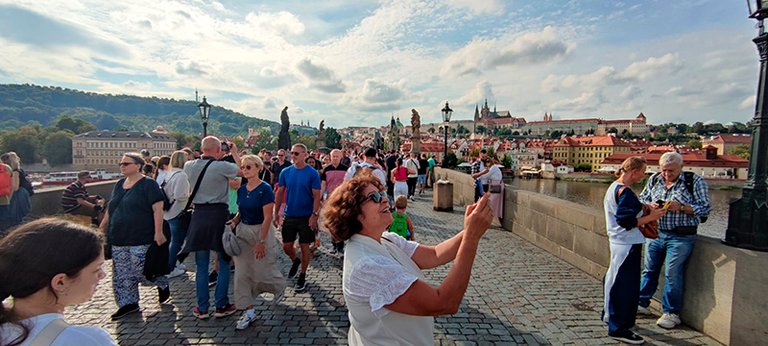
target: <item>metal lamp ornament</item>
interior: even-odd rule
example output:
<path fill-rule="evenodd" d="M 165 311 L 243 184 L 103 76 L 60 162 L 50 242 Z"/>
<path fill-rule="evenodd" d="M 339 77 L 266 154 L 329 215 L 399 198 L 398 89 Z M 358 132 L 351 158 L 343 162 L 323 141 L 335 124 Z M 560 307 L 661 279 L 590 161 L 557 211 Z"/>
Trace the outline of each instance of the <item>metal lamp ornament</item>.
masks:
<path fill-rule="evenodd" d="M 443 118 L 445 125 L 443 126 L 445 131 L 444 142 L 444 154 L 442 162 L 442 167 L 447 167 L 446 162 L 448 150 L 448 124 L 450 120 L 453 110 L 449 107 L 449 103 L 446 101 L 445 107 L 441 110 Z"/>
<path fill-rule="evenodd" d="M 203 137 L 207 137 L 207 127 L 211 106 L 211 105 L 207 103 L 206 97 L 204 96 L 202 101 L 198 106 L 203 126 Z"/>
<path fill-rule="evenodd" d="M 723 243 L 737 247 L 761 251 L 768 251 L 768 194 L 768 35 L 764 30 L 763 20 L 768 17 L 768 0 L 748 0 L 749 17 L 758 20 L 758 36 L 752 40 L 757 46 L 760 58 L 760 67 L 755 112 L 752 121 L 752 142 L 748 178 L 743 187 L 741 198 L 730 203 L 728 226 Z"/>

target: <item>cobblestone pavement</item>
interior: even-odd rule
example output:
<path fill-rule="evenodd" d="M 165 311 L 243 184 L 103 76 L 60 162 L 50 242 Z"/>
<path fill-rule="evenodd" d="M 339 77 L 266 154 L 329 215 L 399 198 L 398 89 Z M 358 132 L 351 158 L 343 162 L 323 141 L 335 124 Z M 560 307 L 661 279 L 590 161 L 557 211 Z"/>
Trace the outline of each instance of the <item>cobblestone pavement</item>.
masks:
<path fill-rule="evenodd" d="M 600 283 L 577 269 L 509 232 L 491 228 L 481 242 L 471 281 L 461 308 L 456 315 L 436 318 L 435 345 L 505 344 L 553 345 L 566 344 L 591 345 L 617 344 L 608 337 L 606 328 L 598 316 L 602 303 L 602 291 Z M 198 320 L 191 313 L 195 305 L 194 272 L 171 280 L 172 299 L 169 305 L 158 306 L 156 289 L 150 287 L 141 287 L 142 314 L 135 314 L 115 323 L 108 318 L 116 309 L 112 291 L 111 274 L 103 281 L 92 301 L 66 311 L 69 323 L 104 326 L 122 345 L 232 344 L 346 344 L 349 323 L 341 289 L 341 257 L 330 253 L 328 237 L 324 235 L 319 256 L 314 258 L 308 272 L 308 291 L 297 294 L 288 289 L 283 303 L 271 308 L 269 295 L 257 303 L 258 319 L 245 331 L 236 331 L 234 327 L 240 313 L 221 319 Z M 435 244 L 461 230 L 463 222 L 463 209 L 459 208 L 452 213 L 432 211 L 431 195 L 425 195 L 410 203 L 408 212 L 413 216 L 418 241 L 427 244 Z M 639 318 L 636 331 L 645 337 L 648 344 L 695 345 L 718 345 L 714 340 L 686 327 L 669 331 L 656 327 L 654 318 Z M 436 286 L 447 276 L 448 266 L 427 271 L 427 277 Z M 289 267 L 288 259 L 281 255 L 281 265 L 285 274 Z M 189 269 L 195 268 L 191 258 L 186 264 Z"/>

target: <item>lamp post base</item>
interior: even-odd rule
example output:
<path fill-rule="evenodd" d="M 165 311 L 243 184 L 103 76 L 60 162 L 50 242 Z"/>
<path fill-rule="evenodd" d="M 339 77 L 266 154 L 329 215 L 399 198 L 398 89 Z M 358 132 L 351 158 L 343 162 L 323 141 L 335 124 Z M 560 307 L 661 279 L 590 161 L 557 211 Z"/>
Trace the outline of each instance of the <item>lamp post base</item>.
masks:
<path fill-rule="evenodd" d="M 727 245 L 747 249 L 759 251 L 768 252 L 768 203 L 765 192 L 756 191 L 745 187 L 742 198 L 732 201 L 730 204 L 728 225 L 725 238 L 722 242 Z"/>

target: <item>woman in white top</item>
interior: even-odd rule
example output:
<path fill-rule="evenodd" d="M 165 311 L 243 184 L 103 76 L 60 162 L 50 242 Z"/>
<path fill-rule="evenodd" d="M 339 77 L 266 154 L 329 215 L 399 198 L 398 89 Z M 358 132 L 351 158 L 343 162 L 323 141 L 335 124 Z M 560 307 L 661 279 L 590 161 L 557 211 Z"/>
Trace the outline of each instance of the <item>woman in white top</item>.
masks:
<path fill-rule="evenodd" d="M 424 246 L 384 230 L 394 220 L 389 210 L 386 187 L 367 171 L 340 185 L 328 199 L 323 209 L 324 224 L 337 241 L 349 240 L 345 251 L 343 275 L 343 293 L 349 313 L 350 327 L 348 337 L 349 345 L 434 345 L 434 316 L 456 313 L 466 291 L 479 241 L 491 223 L 492 217 L 487 195 L 466 209 L 464 229 L 455 236 L 435 246 Z M 429 284 L 421 270 L 436 267 L 451 262 L 455 262 L 439 288 Z"/>
<path fill-rule="evenodd" d="M 667 211 L 650 204 L 651 211 L 649 215 L 643 217 L 643 206 L 630 186 L 641 181 L 645 177 L 646 161 L 642 156 L 628 157 L 617 172 L 618 179 L 610 185 L 604 199 L 605 218 L 610 247 L 611 260 L 604 282 L 604 302 L 603 321 L 608 324 L 608 335 L 619 341 L 631 344 L 642 344 L 645 340 L 630 330 L 634 326 L 639 299 L 642 246 L 645 239 L 638 226 L 658 220 Z"/>
<path fill-rule="evenodd" d="M 83 303 L 91 299 L 97 288 L 99 281 L 106 276 L 102 268 L 104 262 L 102 242 L 99 235 L 89 229 L 71 222 L 52 218 L 43 218 L 18 227 L 0 241 L 0 301 L 12 296 L 12 306 L 0 305 L 0 345 L 76 345 L 80 346 L 99 345 L 115 345 L 114 341 L 104 329 L 87 326 L 70 326 L 63 321 L 64 309 L 69 306 Z"/>
<path fill-rule="evenodd" d="M 180 214 L 186 206 L 190 193 L 190 186 L 187 175 L 183 170 L 184 165 L 187 161 L 188 154 L 185 151 L 179 150 L 172 154 L 162 182 L 158 181 L 169 201 L 172 203 L 170 209 L 164 211 L 163 219 L 168 222 L 170 228 L 171 236 L 169 247 L 169 268 L 171 271 L 168 275 L 169 279 L 185 274 L 184 268 L 178 263 L 177 258 L 185 239 L 187 229 L 182 229 L 181 221 L 179 217 Z"/>

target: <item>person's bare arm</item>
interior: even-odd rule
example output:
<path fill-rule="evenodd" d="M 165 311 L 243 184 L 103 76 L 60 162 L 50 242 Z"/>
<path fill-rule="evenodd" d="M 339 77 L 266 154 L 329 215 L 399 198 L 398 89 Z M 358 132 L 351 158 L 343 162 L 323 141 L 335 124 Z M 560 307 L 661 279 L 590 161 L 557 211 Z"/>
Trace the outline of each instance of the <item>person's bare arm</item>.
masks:
<path fill-rule="evenodd" d="M 280 223 L 279 211 L 283 202 L 283 200 L 285 188 L 281 186 L 278 186 L 278 187 L 275 194 L 275 202 L 273 210 L 273 220 L 272 220 L 275 227 L 279 227 Z"/>

